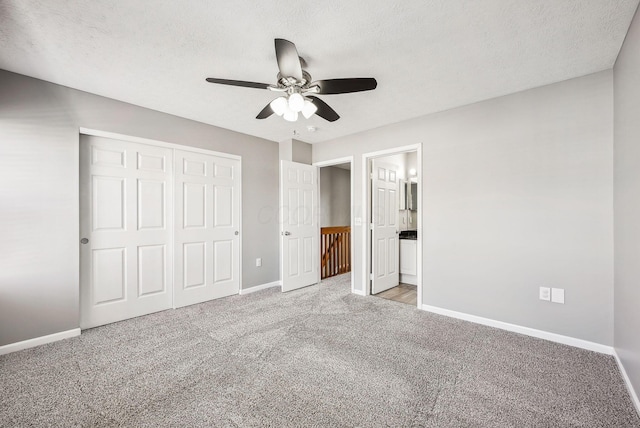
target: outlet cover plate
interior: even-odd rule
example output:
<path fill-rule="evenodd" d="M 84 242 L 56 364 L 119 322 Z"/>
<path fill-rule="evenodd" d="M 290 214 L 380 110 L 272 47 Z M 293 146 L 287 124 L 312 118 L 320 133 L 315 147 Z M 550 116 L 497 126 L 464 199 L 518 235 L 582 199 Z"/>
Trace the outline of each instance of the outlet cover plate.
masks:
<path fill-rule="evenodd" d="M 541 300 L 550 301 L 551 299 L 551 289 L 548 287 L 540 287 L 539 290 L 539 299 Z"/>
<path fill-rule="evenodd" d="M 256 267 L 261 267 L 262 265 L 262 259 L 260 258 L 256 258 Z"/>
<path fill-rule="evenodd" d="M 565 293 L 564 289 L 556 288 L 552 288 L 551 293 L 551 301 L 555 303 L 564 304 L 565 302 Z"/>

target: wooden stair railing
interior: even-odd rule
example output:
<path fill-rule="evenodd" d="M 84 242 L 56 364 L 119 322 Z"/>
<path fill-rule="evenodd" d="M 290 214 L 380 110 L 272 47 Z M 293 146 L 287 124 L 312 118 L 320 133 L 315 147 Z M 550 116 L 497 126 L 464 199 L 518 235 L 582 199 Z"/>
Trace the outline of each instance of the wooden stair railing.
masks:
<path fill-rule="evenodd" d="M 321 228 L 321 278 L 324 279 L 351 271 L 351 228 L 348 226 L 341 226 L 337 227 L 325 227 Z"/>

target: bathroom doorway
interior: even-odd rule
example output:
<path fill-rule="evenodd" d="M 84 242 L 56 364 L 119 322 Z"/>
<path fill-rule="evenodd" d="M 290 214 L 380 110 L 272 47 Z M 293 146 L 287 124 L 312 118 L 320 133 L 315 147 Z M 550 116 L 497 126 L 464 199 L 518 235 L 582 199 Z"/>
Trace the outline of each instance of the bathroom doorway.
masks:
<path fill-rule="evenodd" d="M 420 145 L 367 154 L 363 156 L 366 167 L 366 193 L 367 221 L 369 225 L 365 248 L 367 265 L 366 270 L 369 281 L 368 294 L 420 307 L 422 300 L 421 278 L 422 274 L 421 227 L 421 214 Z"/>

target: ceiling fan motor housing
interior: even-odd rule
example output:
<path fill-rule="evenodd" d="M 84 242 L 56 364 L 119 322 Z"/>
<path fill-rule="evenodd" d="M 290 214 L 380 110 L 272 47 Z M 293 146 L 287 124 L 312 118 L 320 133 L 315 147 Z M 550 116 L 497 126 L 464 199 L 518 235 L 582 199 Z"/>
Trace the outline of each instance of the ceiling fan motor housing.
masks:
<path fill-rule="evenodd" d="M 312 80 L 311 76 L 306 70 L 302 70 L 302 76 L 303 76 L 301 81 L 299 81 L 293 77 L 287 77 L 283 76 L 279 71 L 277 77 L 278 86 L 282 88 L 288 88 L 294 86 L 299 87 L 303 89 L 307 89 Z"/>

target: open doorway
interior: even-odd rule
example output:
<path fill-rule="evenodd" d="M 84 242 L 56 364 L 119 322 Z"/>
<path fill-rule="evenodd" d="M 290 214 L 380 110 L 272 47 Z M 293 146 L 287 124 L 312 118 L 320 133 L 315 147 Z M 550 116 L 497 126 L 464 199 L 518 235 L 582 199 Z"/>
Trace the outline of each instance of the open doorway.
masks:
<path fill-rule="evenodd" d="M 365 194 L 369 229 L 365 239 L 366 276 L 369 280 L 367 294 L 421 307 L 422 295 L 421 279 L 422 275 L 421 236 L 421 185 L 420 178 L 421 164 L 420 145 L 416 145 L 362 155 L 365 173 Z"/>
<path fill-rule="evenodd" d="M 314 165 L 319 167 L 319 179 L 320 189 L 319 193 L 320 253 L 320 272 L 321 280 L 344 274 L 351 273 L 351 286 L 353 291 L 353 281 L 352 264 L 353 256 L 352 233 L 352 205 L 353 191 L 352 168 L 353 158 L 349 157 L 319 163 Z"/>

